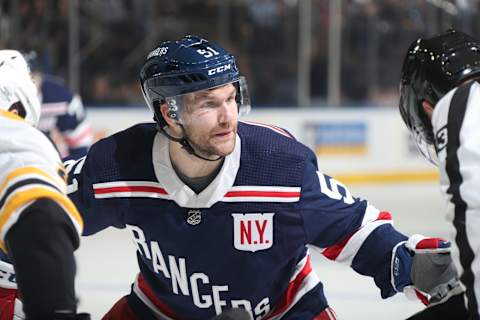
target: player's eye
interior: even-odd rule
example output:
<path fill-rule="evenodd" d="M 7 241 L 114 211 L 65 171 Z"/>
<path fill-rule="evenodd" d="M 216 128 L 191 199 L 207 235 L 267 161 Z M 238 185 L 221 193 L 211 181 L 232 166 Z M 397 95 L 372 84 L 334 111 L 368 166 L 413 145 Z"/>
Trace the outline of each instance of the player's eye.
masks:
<path fill-rule="evenodd" d="M 201 108 L 205 109 L 206 108 L 214 108 L 218 105 L 212 101 L 207 101 L 201 104 Z"/>

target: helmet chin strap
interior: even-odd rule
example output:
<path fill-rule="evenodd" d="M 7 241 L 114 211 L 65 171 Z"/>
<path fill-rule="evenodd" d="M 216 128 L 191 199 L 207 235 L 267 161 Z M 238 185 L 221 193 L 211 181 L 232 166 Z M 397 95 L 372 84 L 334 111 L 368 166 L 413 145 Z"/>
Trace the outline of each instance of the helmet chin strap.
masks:
<path fill-rule="evenodd" d="M 183 132 L 183 136 L 182 138 L 178 138 L 174 137 L 167 132 L 164 127 L 161 127 L 157 122 L 157 129 L 166 136 L 169 140 L 180 143 L 181 144 L 183 149 L 184 149 L 190 154 L 195 156 L 196 157 L 205 161 L 215 162 L 220 160 L 225 157 L 221 156 L 220 156 L 216 159 L 209 159 L 198 154 L 195 151 L 188 139 L 185 133 L 184 127 L 180 124 L 178 124 L 181 128 Z"/>

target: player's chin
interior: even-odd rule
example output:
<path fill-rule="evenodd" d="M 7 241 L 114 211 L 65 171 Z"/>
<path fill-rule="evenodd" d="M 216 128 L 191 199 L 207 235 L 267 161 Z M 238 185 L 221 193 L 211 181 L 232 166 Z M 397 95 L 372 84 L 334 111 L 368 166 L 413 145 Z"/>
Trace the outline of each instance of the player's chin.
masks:
<path fill-rule="evenodd" d="M 232 153 L 235 147 L 235 139 L 231 139 L 233 140 L 219 142 L 215 144 L 215 148 L 216 152 L 215 153 L 219 156 L 224 157 Z"/>

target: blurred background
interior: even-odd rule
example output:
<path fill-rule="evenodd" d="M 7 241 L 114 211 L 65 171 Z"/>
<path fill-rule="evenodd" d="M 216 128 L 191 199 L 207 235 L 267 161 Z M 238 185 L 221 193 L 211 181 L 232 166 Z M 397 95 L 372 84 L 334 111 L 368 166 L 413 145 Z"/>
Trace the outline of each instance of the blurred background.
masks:
<path fill-rule="evenodd" d="M 76 115 L 76 119 L 57 119 L 62 111 L 56 101 L 45 101 L 40 128 L 49 133 L 55 142 L 62 134 L 71 150 L 83 152 L 81 148 L 95 140 L 137 122 L 153 119 L 145 107 L 138 80 L 138 73 L 147 53 L 163 41 L 180 38 L 188 34 L 197 34 L 228 48 L 237 58 L 240 69 L 247 79 L 253 103 L 252 119 L 283 126 L 316 151 L 324 170 L 348 183 L 362 181 L 432 180 L 437 177 L 419 155 L 401 121 L 397 111 L 399 79 L 403 57 L 410 43 L 421 36 L 430 36 L 454 27 L 474 35 L 479 26 L 479 0 L 159 0 L 9 0 L 0 2 L 0 47 L 36 53 L 36 69 L 62 79 L 73 94 L 78 94 L 85 106 L 87 121 L 78 109 L 65 111 Z M 53 130 L 54 120 L 58 130 Z"/>
<path fill-rule="evenodd" d="M 52 100 L 41 116 L 45 119 L 61 118 L 60 111 L 73 114 L 55 133 L 67 135 L 66 142 L 78 142 L 82 146 L 138 122 L 151 121 L 152 117 L 144 103 L 138 81 L 138 72 L 148 52 L 162 41 L 176 39 L 188 34 L 197 34 L 223 45 L 236 56 L 241 71 L 247 78 L 254 108 L 246 120 L 273 123 L 287 129 L 317 153 L 321 170 L 348 185 L 354 195 L 365 198 L 378 207 L 392 212 L 398 228 L 408 234 L 418 233 L 448 237 L 448 226 L 443 222 L 445 206 L 439 192 L 436 169 L 427 163 L 415 148 L 398 112 L 398 87 L 403 57 L 410 43 L 420 36 L 432 36 L 453 26 L 476 37 L 480 26 L 479 0 L 161 0 L 5 0 L 0 2 L 0 47 L 36 53 L 37 65 L 43 74 L 51 74 L 61 79 L 72 94 L 82 98 L 85 110 L 81 112 L 68 98 L 63 109 Z M 79 269 L 78 285 L 81 309 L 92 313 L 98 320 L 122 294 L 126 294 L 136 273 L 135 248 L 123 231 L 109 230 L 101 234 L 86 238 L 77 254 Z M 346 267 L 331 263 L 314 254 L 315 268 L 324 282 L 327 294 L 340 319 L 403 319 L 421 308 L 420 303 L 407 301 L 401 295 L 386 301 L 381 300 L 372 280 L 360 277 Z"/>
<path fill-rule="evenodd" d="M 45 72 L 65 77 L 73 90 L 80 92 L 87 106 L 109 104 L 142 105 L 143 101 L 138 86 L 138 71 L 147 53 L 162 41 L 174 39 L 194 33 L 219 43 L 234 53 L 242 71 L 247 76 L 256 107 L 274 106 L 279 107 L 388 106 L 396 106 L 398 79 L 403 55 L 411 41 L 422 35 L 432 35 L 454 25 L 468 33 L 478 29 L 478 0 L 472 0 L 286 0 L 164 0 L 160 1 L 132 0 L 3 0 L 0 10 L 0 46 L 39 52 Z"/>

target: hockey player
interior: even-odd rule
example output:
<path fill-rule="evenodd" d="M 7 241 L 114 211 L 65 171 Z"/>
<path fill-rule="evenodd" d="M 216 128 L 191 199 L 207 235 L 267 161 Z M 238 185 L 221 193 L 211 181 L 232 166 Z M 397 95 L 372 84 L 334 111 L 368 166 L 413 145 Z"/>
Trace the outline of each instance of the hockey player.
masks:
<path fill-rule="evenodd" d="M 76 315 L 76 299 L 74 291 L 75 264 L 73 252 L 79 243 L 79 234 L 82 230 L 83 222 L 75 207 L 66 195 L 65 173 L 59 157 L 54 147 L 42 133 L 33 127 L 38 123 L 40 108 L 35 85 L 32 81 L 26 61 L 18 51 L 10 50 L 0 50 L 0 251 L 0 320 L 23 319 L 89 319 L 88 315 Z M 9 261 L 13 262 L 16 273 Z"/>
<path fill-rule="evenodd" d="M 413 42 L 407 52 L 402 71 L 399 109 L 404 121 L 412 133 L 419 148 L 428 159 L 439 167 L 441 189 L 447 204 L 447 220 L 452 224 L 451 235 L 455 242 L 453 248 L 453 257 L 460 274 L 460 279 L 466 289 L 468 319 L 480 319 L 480 269 L 479 264 L 480 238 L 480 197 L 478 191 L 480 184 L 480 106 L 480 42 L 470 36 L 455 30 L 448 31 L 432 38 L 421 38 Z M 426 311 L 411 319 L 439 319 L 445 309 L 454 309 L 461 315 L 465 306 L 462 296 L 457 296 L 446 303 Z M 454 319 L 467 319 L 459 316 Z"/>
<path fill-rule="evenodd" d="M 55 76 L 42 72 L 42 67 L 36 52 L 33 51 L 25 54 L 25 56 L 32 70 L 35 82 L 38 88 L 41 105 L 41 113 L 38 128 L 43 132 L 54 142 L 62 157 L 67 157 L 78 158 L 86 154 L 89 147 L 93 142 L 93 132 L 86 118 L 85 110 L 80 95 L 72 92 L 66 85 L 63 80 Z"/>
<path fill-rule="evenodd" d="M 246 81 L 240 75 L 233 56 L 216 44 L 195 36 L 187 36 L 177 41 L 165 42 L 149 53 L 140 73 L 140 80 L 145 99 L 157 123 L 140 124 L 95 143 L 84 158 L 66 162 L 69 179 L 69 194 L 84 218 L 86 236 L 111 226 L 128 229 L 136 245 L 139 271 L 130 294 L 120 299 L 102 319 L 208 319 L 228 308 L 239 307 L 246 309 L 252 319 L 335 319 L 335 314 L 323 293 L 323 286 L 311 266 L 308 244 L 319 249 L 327 258 L 349 265 L 357 272 L 373 277 L 384 298 L 406 290 L 428 303 L 444 299 L 456 284 L 455 273 L 449 254 L 449 243 L 441 239 L 413 236 L 409 238 L 392 228 L 390 213 L 378 210 L 366 201 L 353 197 L 345 186 L 318 170 L 315 154 L 280 127 L 238 121 L 238 116 L 250 108 Z"/>

